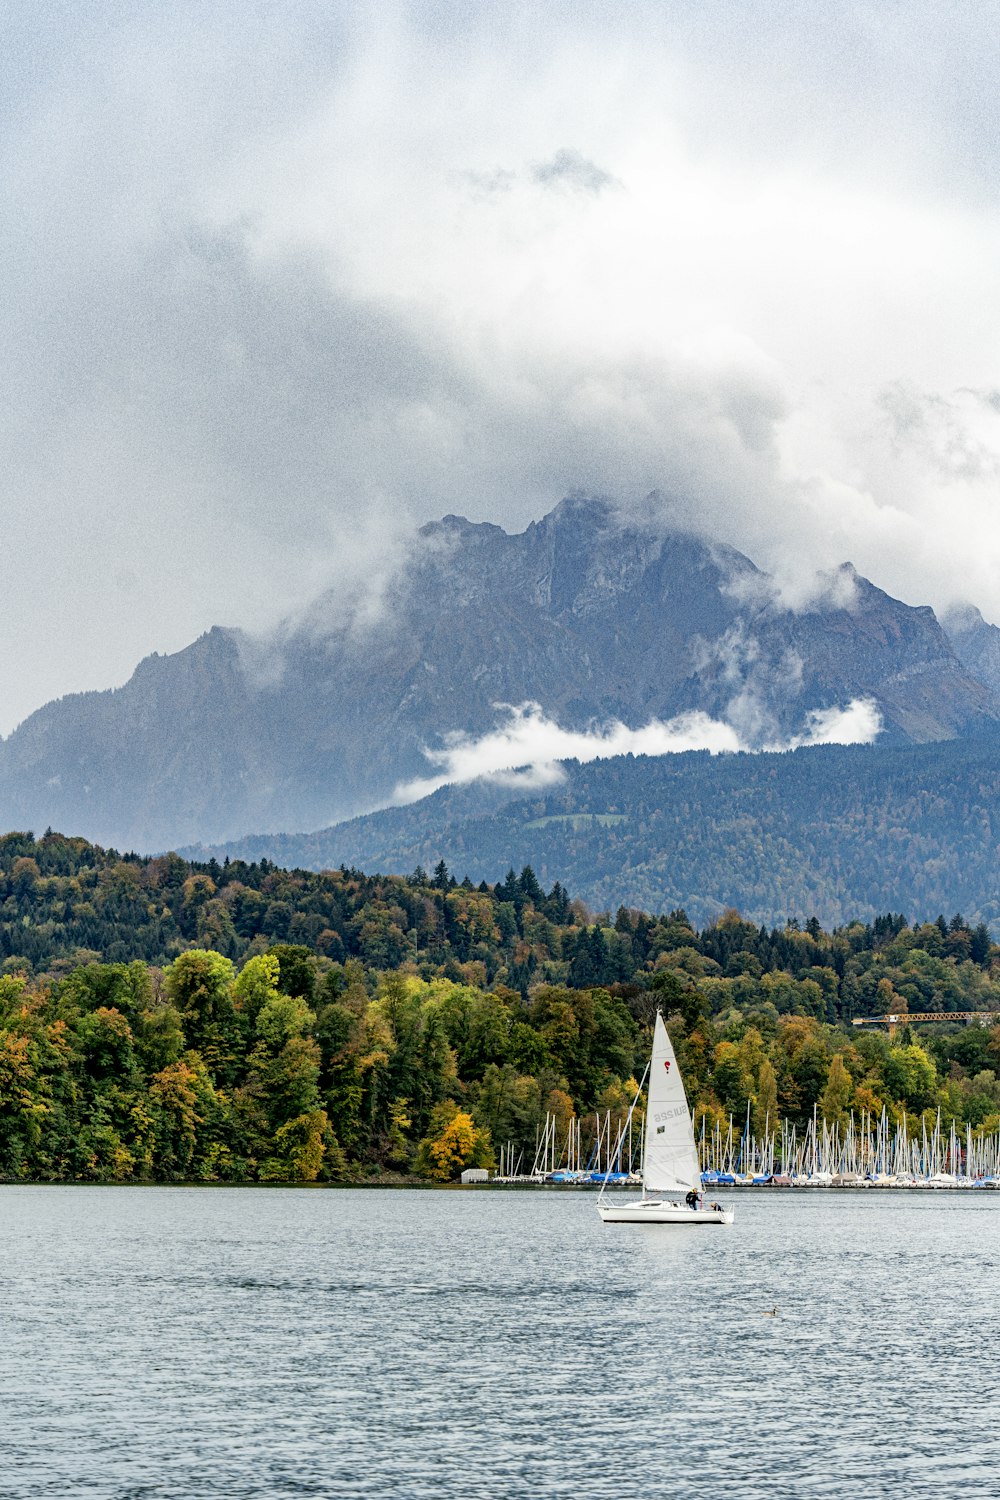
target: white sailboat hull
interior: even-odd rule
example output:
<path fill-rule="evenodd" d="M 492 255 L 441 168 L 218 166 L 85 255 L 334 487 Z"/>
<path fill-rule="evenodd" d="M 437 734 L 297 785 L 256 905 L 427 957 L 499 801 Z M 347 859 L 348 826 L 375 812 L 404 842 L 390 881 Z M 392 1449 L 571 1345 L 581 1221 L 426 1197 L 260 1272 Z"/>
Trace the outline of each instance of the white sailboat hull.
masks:
<path fill-rule="evenodd" d="M 614 1223 L 692 1225 L 733 1223 L 733 1212 L 717 1205 L 690 1207 L 701 1194 L 702 1170 L 693 1132 L 692 1121 L 677 1060 L 661 1014 L 658 1010 L 654 1021 L 652 1055 L 642 1083 L 649 1076 L 643 1158 L 641 1199 L 613 1204 L 601 1194 L 596 1204 L 603 1223 Z"/>
<path fill-rule="evenodd" d="M 639 1223 L 697 1225 L 704 1224 L 717 1224 L 732 1225 L 735 1211 L 721 1208 L 708 1208 L 692 1209 L 683 1203 L 653 1198 L 618 1204 L 601 1201 L 596 1204 L 603 1223 Z"/>

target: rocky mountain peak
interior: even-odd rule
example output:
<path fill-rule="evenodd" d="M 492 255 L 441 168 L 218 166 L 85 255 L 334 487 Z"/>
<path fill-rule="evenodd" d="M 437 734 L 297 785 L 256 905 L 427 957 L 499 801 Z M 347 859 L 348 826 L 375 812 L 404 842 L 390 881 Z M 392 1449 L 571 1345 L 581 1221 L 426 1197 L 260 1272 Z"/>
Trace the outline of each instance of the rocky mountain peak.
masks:
<path fill-rule="evenodd" d="M 970 673 L 985 684 L 996 697 L 1000 700 L 1000 629 L 985 620 L 979 609 L 969 603 L 953 607 L 944 615 L 943 626 L 956 655 Z"/>
<path fill-rule="evenodd" d="M 984 623 L 949 640 L 931 612 L 896 601 L 845 564 L 824 594 L 799 611 L 783 606 L 769 579 L 742 553 L 669 524 L 657 525 L 655 506 L 629 513 L 600 498 L 575 493 L 519 533 L 452 514 L 422 528 L 407 560 L 372 611 L 347 611 L 334 600 L 262 643 L 219 628 L 173 656 L 147 658 L 124 689 L 57 701 L 39 710 L 0 747 L 0 815 L 8 827 L 62 826 L 105 842 L 148 850 L 266 830 L 315 828 L 389 802 L 399 783 L 427 774 L 426 752 L 455 735 L 477 738 L 496 729 L 499 704 L 535 703 L 563 728 L 581 730 L 614 720 L 634 729 L 693 710 L 727 722 L 750 748 L 794 739 L 811 713 L 842 709 L 860 697 L 877 703 L 887 740 L 924 742 L 996 727 L 1000 682 L 1000 634 Z M 995 649 L 996 685 L 983 685 Z"/>

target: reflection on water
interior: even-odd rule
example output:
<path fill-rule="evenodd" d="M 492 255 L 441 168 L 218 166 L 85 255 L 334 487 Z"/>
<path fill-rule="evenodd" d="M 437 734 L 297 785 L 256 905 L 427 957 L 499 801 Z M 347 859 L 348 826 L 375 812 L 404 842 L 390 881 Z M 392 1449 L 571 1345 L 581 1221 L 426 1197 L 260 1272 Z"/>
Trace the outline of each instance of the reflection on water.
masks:
<path fill-rule="evenodd" d="M 47 1497 L 196 1500 L 203 1497 L 531 1497 L 765 1497 L 770 1500 L 995 1496 L 1000 1447 L 992 1401 L 999 1368 L 994 1337 L 1000 1195 L 821 1193 L 739 1197 L 735 1228 L 599 1224 L 592 1196 L 575 1193 L 0 1187 L 0 1496 L 7 1500 Z"/>

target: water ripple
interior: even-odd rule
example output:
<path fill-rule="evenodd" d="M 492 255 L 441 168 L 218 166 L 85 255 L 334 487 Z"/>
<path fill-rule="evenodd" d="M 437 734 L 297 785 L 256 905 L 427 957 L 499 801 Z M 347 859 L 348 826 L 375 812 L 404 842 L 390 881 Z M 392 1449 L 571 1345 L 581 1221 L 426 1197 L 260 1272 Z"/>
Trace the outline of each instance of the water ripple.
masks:
<path fill-rule="evenodd" d="M 292 1497 L 506 1500 L 735 1496 L 737 1500 L 914 1500 L 995 1495 L 1000 1446 L 991 1403 L 999 1370 L 992 1336 L 1000 1199 L 858 1193 L 741 1197 L 734 1230 L 600 1225 L 591 1198 L 576 1194 L 160 1189 L 0 1188 L 0 1497 L 4 1500 L 285 1500 Z"/>

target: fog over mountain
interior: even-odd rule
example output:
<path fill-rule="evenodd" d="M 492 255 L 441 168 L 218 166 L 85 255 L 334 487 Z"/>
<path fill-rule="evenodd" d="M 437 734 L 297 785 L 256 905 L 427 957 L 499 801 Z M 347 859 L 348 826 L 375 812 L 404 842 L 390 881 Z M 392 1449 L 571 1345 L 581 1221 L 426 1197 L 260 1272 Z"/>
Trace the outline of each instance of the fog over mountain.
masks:
<path fill-rule="evenodd" d="M 336 590 L 338 608 L 385 582 L 418 528 L 451 511 L 519 532 L 570 491 L 604 494 L 629 507 L 658 490 L 688 529 L 755 559 L 794 606 L 846 558 L 895 598 L 942 609 L 966 601 L 1000 620 L 1000 533 L 994 522 L 1000 427 L 994 329 L 1000 319 L 1000 185 L 995 168 L 1000 42 L 990 6 L 848 0 L 835 6 L 754 0 L 728 7 L 687 0 L 380 3 L 92 0 L 11 0 L 4 10 L 0 69 L 4 187 L 0 345 L 3 549 L 0 553 L 0 727 L 5 733 L 55 695 L 122 682 L 151 650 L 175 652 L 217 624 L 265 635 L 323 591 Z M 229 683 L 233 634 L 142 680 L 209 670 Z M 261 750 L 232 751 L 248 776 Z M 715 713 L 729 697 L 718 662 Z M 597 696 L 612 705 L 622 696 L 609 679 Z"/>
<path fill-rule="evenodd" d="M 656 510 L 637 517 L 600 500 L 573 495 L 520 534 L 453 516 L 427 526 L 374 607 L 366 592 L 347 610 L 341 593 L 329 595 L 265 640 L 218 627 L 176 655 L 147 657 L 123 689 L 66 697 L 36 712 L 0 748 L 0 824 L 69 829 L 106 843 L 149 849 L 232 838 L 248 832 L 313 828 L 420 793 L 438 782 L 529 764 L 522 776 L 551 779 L 557 759 L 571 753 L 582 760 L 632 749 L 760 749 L 835 741 L 923 742 L 981 733 L 997 726 L 997 698 L 959 660 L 931 609 L 901 604 L 848 567 L 836 571 L 793 610 L 754 563 L 730 547 L 709 544 Z"/>

